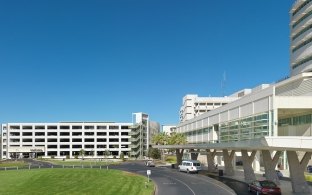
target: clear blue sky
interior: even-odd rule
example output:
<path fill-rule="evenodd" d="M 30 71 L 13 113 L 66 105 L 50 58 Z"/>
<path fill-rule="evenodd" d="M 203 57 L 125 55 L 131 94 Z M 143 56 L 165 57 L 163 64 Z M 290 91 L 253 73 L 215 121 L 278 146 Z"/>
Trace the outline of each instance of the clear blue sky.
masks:
<path fill-rule="evenodd" d="M 166 124 L 174 124 L 179 122 L 179 109 L 184 95 L 194 93 L 203 96 L 222 96 L 221 83 L 224 71 L 226 73 L 226 83 L 223 94 L 228 95 L 244 88 L 252 88 L 262 83 L 272 83 L 289 74 L 289 11 L 294 0 L 199 0 L 195 1 L 185 0 L 108 0 L 72 1 L 48 0 L 10 1 L 0 0 L 0 71 L 1 75 L 0 88 L 0 123 L 13 122 L 101 121 L 131 122 L 131 112 L 147 112 L 153 120 Z"/>

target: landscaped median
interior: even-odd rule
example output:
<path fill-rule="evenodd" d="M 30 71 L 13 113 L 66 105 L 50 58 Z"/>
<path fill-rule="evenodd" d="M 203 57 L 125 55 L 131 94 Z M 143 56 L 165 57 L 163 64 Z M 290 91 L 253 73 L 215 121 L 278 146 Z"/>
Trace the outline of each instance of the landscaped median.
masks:
<path fill-rule="evenodd" d="M 150 182 L 146 185 L 147 178 L 143 176 L 117 170 L 89 169 L 37 169 L 33 170 L 22 170 L 0 171 L 0 194 L 91 194 L 124 195 L 151 195 L 154 191 L 154 186 L 153 182 Z"/>
<path fill-rule="evenodd" d="M 305 177 L 306 181 L 312 182 L 312 174 L 305 174 Z"/>

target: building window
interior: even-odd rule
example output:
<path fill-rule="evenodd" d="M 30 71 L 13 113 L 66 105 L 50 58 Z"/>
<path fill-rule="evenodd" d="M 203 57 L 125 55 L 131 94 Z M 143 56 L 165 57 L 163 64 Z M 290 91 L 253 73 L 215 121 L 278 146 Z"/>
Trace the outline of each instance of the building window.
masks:
<path fill-rule="evenodd" d="M 70 136 L 70 133 L 68 132 L 60 132 L 60 136 Z"/>
<path fill-rule="evenodd" d="M 115 129 L 119 129 L 119 126 L 109 126 L 109 129 L 113 129 L 111 130 Z"/>
<path fill-rule="evenodd" d="M 107 129 L 107 127 L 105 126 L 97 126 L 97 129 Z"/>
<path fill-rule="evenodd" d="M 97 132 L 97 136 L 106 136 L 108 134 L 105 132 Z"/>
<path fill-rule="evenodd" d="M 50 136 L 57 136 L 57 132 L 48 132 L 47 135 Z"/>
<path fill-rule="evenodd" d="M 70 129 L 70 127 L 68 126 L 60 126 L 60 129 Z"/>
<path fill-rule="evenodd" d="M 70 142 L 70 139 L 68 138 L 64 138 L 60 139 L 60 142 Z"/>
<path fill-rule="evenodd" d="M 57 129 L 57 126 L 48 126 L 47 129 Z"/>
<path fill-rule="evenodd" d="M 23 132 L 22 135 L 25 136 L 32 136 L 32 132 Z"/>
<path fill-rule="evenodd" d="M 35 132 L 35 136 L 45 136 L 45 132 Z"/>
<path fill-rule="evenodd" d="M 82 126 L 72 126 L 72 129 L 82 129 Z"/>
<path fill-rule="evenodd" d="M 129 126 L 121 126 L 121 129 L 129 129 Z"/>
<path fill-rule="evenodd" d="M 86 137 L 85 142 L 94 142 L 94 139 L 92 138 L 87 138 Z"/>
<path fill-rule="evenodd" d="M 119 136 L 119 132 L 109 132 L 109 136 Z"/>
<path fill-rule="evenodd" d="M 85 129 L 94 129 L 94 126 L 85 126 Z"/>
<path fill-rule="evenodd" d="M 106 142 L 107 140 L 108 139 L 102 138 L 97 138 L 97 142 Z"/>

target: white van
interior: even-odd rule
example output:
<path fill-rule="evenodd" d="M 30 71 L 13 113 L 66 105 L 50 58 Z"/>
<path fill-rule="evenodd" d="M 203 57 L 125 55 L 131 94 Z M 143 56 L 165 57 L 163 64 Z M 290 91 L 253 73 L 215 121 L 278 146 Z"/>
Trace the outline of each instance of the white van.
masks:
<path fill-rule="evenodd" d="M 192 172 L 197 173 L 201 170 L 201 165 L 199 161 L 195 160 L 183 160 L 181 165 L 179 165 L 179 171 L 183 171 L 188 173 Z"/>

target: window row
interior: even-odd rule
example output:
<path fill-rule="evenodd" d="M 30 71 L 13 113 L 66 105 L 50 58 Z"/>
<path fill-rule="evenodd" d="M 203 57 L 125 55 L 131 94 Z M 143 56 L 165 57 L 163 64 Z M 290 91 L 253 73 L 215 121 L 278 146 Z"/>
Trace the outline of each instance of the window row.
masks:
<path fill-rule="evenodd" d="M 84 148 L 83 145 L 60 145 L 59 149 L 69 148 L 76 149 L 82 149 L 82 148 L 86 149 L 103 148 L 107 148 L 107 145 L 84 145 Z M 48 149 L 55 148 L 55 149 L 58 148 L 58 145 L 48 145 L 47 147 Z M 108 145 L 108 148 L 119 148 L 119 145 L 118 145 L 110 144 L 112 145 Z M 129 145 L 121 145 L 121 148 L 129 148 Z"/>
<path fill-rule="evenodd" d="M 312 119 L 312 115 L 310 114 L 307 115 L 297 116 L 296 117 L 280 119 L 278 121 L 278 126 L 296 125 L 311 124 Z"/>
<path fill-rule="evenodd" d="M 26 142 L 34 142 L 32 141 L 39 142 L 73 142 L 83 142 L 81 141 L 88 142 L 107 142 L 108 139 L 108 142 L 129 142 L 129 139 L 127 138 L 120 138 L 122 139 L 114 138 L 107 139 L 105 138 L 99 138 L 95 139 L 91 138 L 87 139 L 88 138 L 82 139 L 74 139 L 76 138 L 68 139 L 65 138 L 61 139 L 45 139 L 38 138 L 34 139 L 10 139 L 10 142 L 21 142 L 19 141 Z"/>
<path fill-rule="evenodd" d="M 302 60 L 298 62 L 292 66 L 292 69 L 294 69 L 306 63 L 307 62 L 312 60 L 312 56 L 308 56 L 310 57 L 305 58 Z"/>
<path fill-rule="evenodd" d="M 19 135 L 26 136 L 34 136 L 32 135 L 39 136 L 59 136 L 70 136 L 70 132 L 59 132 L 59 135 L 58 132 L 46 132 L 48 133 L 42 132 L 35 132 L 34 134 L 31 132 L 21 132 L 23 133 L 17 132 L 10 132 L 10 136 L 21 136 Z M 101 136 L 107 136 L 107 132 L 83 132 L 72 132 L 71 135 L 74 136 L 80 136 L 84 135 L 85 136 L 96 136 L 94 135 Z M 120 136 L 118 135 L 124 136 L 128 136 L 129 134 L 129 132 L 109 132 L 108 136 Z"/>
<path fill-rule="evenodd" d="M 292 25 L 292 28 L 294 28 L 304 20 L 310 16 L 311 16 L 312 12 L 312 10 L 307 13 Z"/>
<path fill-rule="evenodd" d="M 307 26 L 300 31 L 295 35 L 292 37 L 292 41 L 293 41 L 301 35 L 306 32 L 310 30 L 311 28 L 312 30 L 312 24 L 311 24 Z"/>
<path fill-rule="evenodd" d="M 73 126 L 63 125 L 57 126 L 57 125 L 39 126 L 34 126 L 30 125 L 26 126 L 12 125 L 9 128 L 9 129 L 14 130 L 22 129 L 27 130 L 31 130 L 36 129 L 34 130 L 51 129 L 109 129 L 113 130 L 118 129 L 129 129 L 129 126 L 121 125 L 122 126 L 117 125 L 113 125 L 105 126 L 107 125 L 89 126 L 81 126 L 71 125 Z"/>
<path fill-rule="evenodd" d="M 292 16 L 294 16 L 303 8 L 312 1 L 312 0 L 307 0 L 299 6 L 292 14 Z"/>

